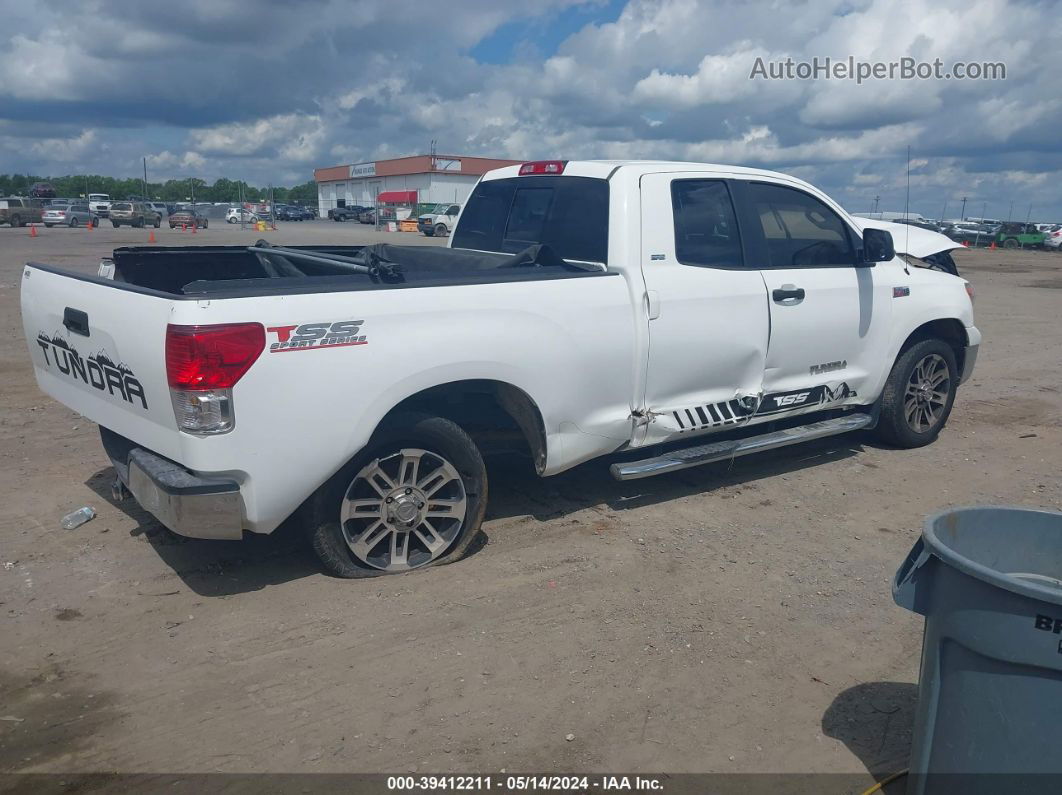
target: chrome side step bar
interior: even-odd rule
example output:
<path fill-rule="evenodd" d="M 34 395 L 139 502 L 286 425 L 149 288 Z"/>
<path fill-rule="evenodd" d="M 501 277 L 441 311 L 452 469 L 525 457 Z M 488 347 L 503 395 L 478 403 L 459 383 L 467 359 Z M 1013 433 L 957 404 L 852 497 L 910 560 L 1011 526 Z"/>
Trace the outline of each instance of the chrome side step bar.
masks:
<path fill-rule="evenodd" d="M 617 480 L 633 480 L 787 446 L 798 443 L 854 431 L 873 425 L 876 419 L 872 414 L 857 413 L 837 418 L 829 419 L 743 439 L 720 441 L 672 451 L 653 458 L 630 462 L 611 464 L 610 471 Z"/>

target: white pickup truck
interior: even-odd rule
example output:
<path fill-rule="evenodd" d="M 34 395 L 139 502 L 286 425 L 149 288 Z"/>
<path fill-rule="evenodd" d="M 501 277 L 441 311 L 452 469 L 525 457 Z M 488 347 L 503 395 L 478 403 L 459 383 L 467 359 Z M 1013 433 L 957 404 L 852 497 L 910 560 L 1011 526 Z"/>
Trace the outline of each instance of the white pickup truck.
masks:
<path fill-rule="evenodd" d="M 543 477 L 605 455 L 619 479 L 639 478 L 835 434 L 871 428 L 891 444 L 913 448 L 934 441 L 949 416 L 958 386 L 971 375 L 981 336 L 973 324 L 971 288 L 955 271 L 947 237 L 916 228 L 853 218 L 818 189 L 784 174 L 736 167 L 670 162 L 535 161 L 485 174 L 467 201 L 446 247 L 209 247 L 117 249 L 98 277 L 33 263 L 24 268 L 21 296 L 25 332 L 39 385 L 46 393 L 97 423 L 118 477 L 145 509 L 178 534 L 238 540 L 245 531 L 268 534 L 289 518 L 304 524 L 326 569 L 345 578 L 399 572 L 459 558 L 483 520 L 488 490 L 483 454 L 505 439 L 523 449 Z"/>

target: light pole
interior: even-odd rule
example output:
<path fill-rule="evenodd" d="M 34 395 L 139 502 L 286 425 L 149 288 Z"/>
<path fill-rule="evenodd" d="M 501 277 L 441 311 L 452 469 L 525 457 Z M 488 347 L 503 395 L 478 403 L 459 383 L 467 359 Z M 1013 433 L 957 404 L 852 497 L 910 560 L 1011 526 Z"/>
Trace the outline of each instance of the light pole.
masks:
<path fill-rule="evenodd" d="M 967 201 L 967 197 L 964 196 L 962 199 L 962 207 L 960 215 L 961 220 L 965 220 L 965 208 Z"/>

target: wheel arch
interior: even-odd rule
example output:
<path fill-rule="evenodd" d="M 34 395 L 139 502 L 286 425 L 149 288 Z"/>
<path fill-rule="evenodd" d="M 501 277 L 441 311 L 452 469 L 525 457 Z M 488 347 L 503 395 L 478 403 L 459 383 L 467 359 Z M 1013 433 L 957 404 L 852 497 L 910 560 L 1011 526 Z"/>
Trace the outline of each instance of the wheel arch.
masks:
<path fill-rule="evenodd" d="M 547 448 L 545 425 L 541 411 L 535 401 L 522 389 L 507 382 L 487 379 L 466 379 L 431 386 L 409 395 L 391 408 L 378 423 L 377 429 L 385 426 L 390 418 L 398 414 L 412 411 L 442 416 L 455 422 L 479 442 L 503 443 L 514 438 L 526 445 L 538 473 L 542 474 L 546 466 Z"/>
<path fill-rule="evenodd" d="M 969 340 L 965 327 L 958 318 L 938 318 L 924 323 L 913 330 L 907 337 L 901 346 L 896 357 L 902 356 L 904 352 L 917 343 L 927 339 L 940 339 L 946 342 L 953 349 L 959 374 L 964 371 L 966 351 Z"/>

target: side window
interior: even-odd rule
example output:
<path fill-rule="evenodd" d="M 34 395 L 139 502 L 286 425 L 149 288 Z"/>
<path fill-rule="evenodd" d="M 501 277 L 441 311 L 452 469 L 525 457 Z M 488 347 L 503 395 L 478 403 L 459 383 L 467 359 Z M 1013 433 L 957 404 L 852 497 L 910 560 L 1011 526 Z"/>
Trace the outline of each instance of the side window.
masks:
<path fill-rule="evenodd" d="M 447 209 L 446 215 L 451 216 L 457 216 L 459 212 L 459 207 L 456 205 L 452 205 Z"/>
<path fill-rule="evenodd" d="M 765 236 L 770 259 L 770 266 L 783 268 L 800 267 L 851 266 L 856 263 L 856 254 L 851 235 L 846 225 L 838 215 L 820 200 L 800 190 L 766 183 L 750 183 L 749 195 Z"/>
<path fill-rule="evenodd" d="M 744 263 L 741 242 L 732 201 L 727 186 L 722 180 L 674 180 L 671 187 L 674 222 L 676 258 L 681 264 L 707 267 L 718 266 L 742 267 Z"/>

